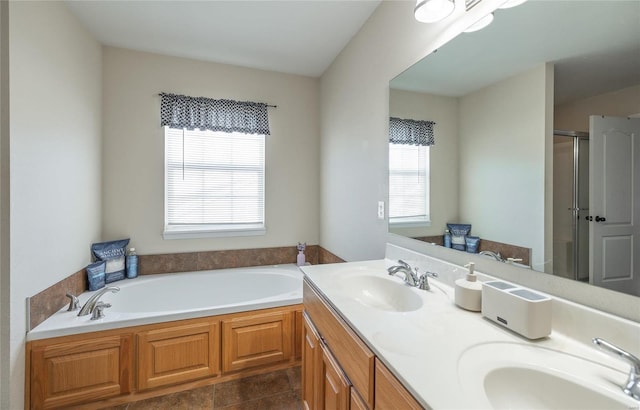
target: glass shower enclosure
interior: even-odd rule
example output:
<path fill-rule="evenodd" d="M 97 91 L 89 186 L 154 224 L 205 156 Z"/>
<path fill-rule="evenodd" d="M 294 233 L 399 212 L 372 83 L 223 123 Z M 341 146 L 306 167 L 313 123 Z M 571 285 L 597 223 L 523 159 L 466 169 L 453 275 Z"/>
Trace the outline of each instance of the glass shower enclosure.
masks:
<path fill-rule="evenodd" d="M 553 168 L 553 271 L 555 275 L 582 281 L 589 281 L 589 227 L 587 219 L 589 204 L 589 134 L 585 132 L 554 130 Z"/>

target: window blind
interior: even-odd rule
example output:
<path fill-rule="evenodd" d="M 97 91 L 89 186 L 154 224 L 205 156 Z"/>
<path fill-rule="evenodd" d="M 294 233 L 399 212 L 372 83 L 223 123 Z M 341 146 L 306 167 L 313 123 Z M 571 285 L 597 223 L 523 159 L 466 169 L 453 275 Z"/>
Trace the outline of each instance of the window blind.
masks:
<path fill-rule="evenodd" d="M 166 153 L 166 216 L 165 231 L 178 230 L 235 230 L 264 228 L 264 181 L 265 135 L 259 135 L 196 130 L 192 131 L 165 127 Z"/>
<path fill-rule="evenodd" d="M 389 218 L 398 222 L 404 220 L 429 220 L 429 146 L 394 144 L 389 144 Z"/>

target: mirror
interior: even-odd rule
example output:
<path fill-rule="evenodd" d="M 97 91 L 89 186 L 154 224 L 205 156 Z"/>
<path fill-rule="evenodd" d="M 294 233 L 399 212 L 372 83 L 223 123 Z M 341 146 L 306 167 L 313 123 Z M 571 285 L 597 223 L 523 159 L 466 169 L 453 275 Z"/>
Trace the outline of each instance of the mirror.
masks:
<path fill-rule="evenodd" d="M 429 148 L 429 223 L 390 223 L 388 232 L 441 245 L 444 231 L 450 221 L 472 224 L 471 234 L 480 237 L 480 249 L 499 253 L 502 260 L 511 257 L 521 264 L 523 268 L 585 282 L 594 282 L 588 273 L 589 249 L 589 212 L 583 203 L 574 203 L 573 186 L 581 186 L 574 201 L 588 196 L 589 171 L 581 171 L 588 162 L 589 142 L 589 114 L 619 117 L 638 116 L 640 110 L 640 3 L 628 1 L 530 1 L 518 7 L 496 10 L 493 23 L 479 32 L 464 33 L 408 69 L 390 82 L 390 117 L 435 122 L 435 144 Z M 638 286 L 616 290 L 638 295 Z M 576 160 L 574 177 L 573 152 L 582 151 Z M 636 188 L 634 201 L 639 202 Z"/>

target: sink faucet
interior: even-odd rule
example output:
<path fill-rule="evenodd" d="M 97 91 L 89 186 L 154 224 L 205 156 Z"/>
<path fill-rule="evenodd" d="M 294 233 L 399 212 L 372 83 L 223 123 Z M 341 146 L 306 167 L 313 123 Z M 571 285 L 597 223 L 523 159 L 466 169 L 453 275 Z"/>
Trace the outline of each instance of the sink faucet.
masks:
<path fill-rule="evenodd" d="M 603 350 L 611 354 L 620 358 L 630 364 L 631 366 L 627 382 L 625 384 L 622 388 L 623 392 L 636 400 L 640 401 L 640 359 L 626 351 L 600 338 L 594 338 L 593 343 Z"/>
<path fill-rule="evenodd" d="M 79 311 L 78 316 L 84 316 L 92 313 L 100 297 L 106 293 L 111 292 L 115 293 L 120 291 L 120 288 L 115 286 L 110 286 L 102 289 L 98 292 L 91 296 Z"/>
<path fill-rule="evenodd" d="M 486 251 L 483 251 L 479 252 L 479 255 L 484 255 L 489 256 L 500 262 L 504 262 L 504 260 L 499 252 L 496 253 L 492 251 L 484 250 Z"/>
<path fill-rule="evenodd" d="M 412 270 L 411 266 L 402 260 L 398 260 L 398 265 L 391 266 L 387 270 L 389 275 L 393 275 L 399 272 L 405 274 L 404 281 L 409 285 L 414 287 L 418 286 L 419 280 L 417 276 L 417 267 L 416 269 L 416 273 Z"/>
<path fill-rule="evenodd" d="M 428 272 L 428 271 L 420 275 L 418 282 L 418 288 L 422 290 L 430 290 L 430 285 L 428 279 L 428 277 L 432 277 L 434 278 L 438 277 L 438 274 L 434 272 Z M 416 268 L 416 272 L 417 274 L 417 270 Z"/>

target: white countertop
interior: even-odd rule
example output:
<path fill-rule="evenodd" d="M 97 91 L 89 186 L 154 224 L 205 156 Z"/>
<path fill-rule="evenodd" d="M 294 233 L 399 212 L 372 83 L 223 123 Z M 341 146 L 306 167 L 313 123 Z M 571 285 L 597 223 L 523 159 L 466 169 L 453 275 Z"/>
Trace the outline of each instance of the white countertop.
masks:
<path fill-rule="evenodd" d="M 626 380 L 628 365 L 605 355 L 584 341 L 576 341 L 554 330 L 550 336 L 536 341 L 531 341 L 497 325 L 482 317 L 480 313 L 466 311 L 454 305 L 454 289 L 438 280 L 430 279 L 431 290 L 427 291 L 411 288 L 423 299 L 423 306 L 418 310 L 406 312 L 385 311 L 366 306 L 354 298 L 341 284 L 350 275 L 373 274 L 403 282 L 400 277 L 389 277 L 385 269 L 393 264 L 388 259 L 363 262 L 308 266 L 302 268 L 307 278 L 323 293 L 334 308 L 415 397 L 424 405 L 436 409 L 468 409 L 491 408 L 490 403 L 468 394 L 475 386 L 463 386 L 464 375 L 459 374 L 459 360 L 465 351 L 477 346 L 493 342 L 533 346 L 564 352 L 607 365 L 613 373 L 603 376 L 615 379 L 621 384 Z M 617 386 L 610 382 L 609 388 L 617 395 Z M 495 360 L 503 359 L 495 356 Z"/>

